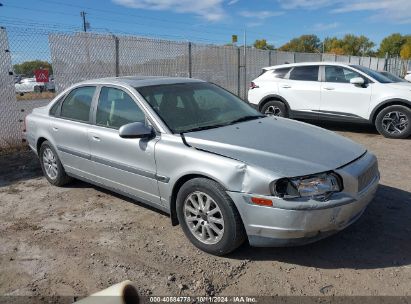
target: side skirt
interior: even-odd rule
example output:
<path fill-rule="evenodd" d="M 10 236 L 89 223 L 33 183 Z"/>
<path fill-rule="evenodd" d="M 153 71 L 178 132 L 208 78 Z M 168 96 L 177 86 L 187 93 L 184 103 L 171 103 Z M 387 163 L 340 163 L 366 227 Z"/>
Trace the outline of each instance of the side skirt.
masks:
<path fill-rule="evenodd" d="M 79 175 L 75 174 L 71 172 L 66 174 L 74 178 L 97 186 L 108 190 L 119 194 L 137 201 L 154 208 L 162 211 L 168 214 L 170 214 L 170 210 L 169 209 L 165 207 L 134 195 L 118 189 L 113 187 L 108 186 Z"/>

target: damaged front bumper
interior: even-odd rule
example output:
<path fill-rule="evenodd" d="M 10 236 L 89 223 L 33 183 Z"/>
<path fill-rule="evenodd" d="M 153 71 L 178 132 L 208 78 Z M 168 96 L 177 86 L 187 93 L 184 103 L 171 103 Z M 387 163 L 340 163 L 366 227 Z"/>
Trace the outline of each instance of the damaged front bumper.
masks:
<path fill-rule="evenodd" d="M 299 201 L 285 200 L 277 197 L 259 196 L 273 201 L 273 207 L 258 206 L 251 203 L 251 198 L 257 195 L 236 192 L 227 192 L 235 203 L 243 221 L 248 237 L 250 245 L 260 247 L 301 245 L 313 242 L 335 233 L 354 223 L 362 214 L 367 206 L 373 199 L 377 189 L 379 180 L 379 175 L 375 156 L 368 153 L 356 161 L 336 170 L 343 178 L 345 186 L 343 192 L 335 193 L 327 202 L 309 201 Z M 370 168 L 375 168 L 373 175 L 369 177 L 367 184 L 358 191 L 363 174 L 369 172 Z"/>

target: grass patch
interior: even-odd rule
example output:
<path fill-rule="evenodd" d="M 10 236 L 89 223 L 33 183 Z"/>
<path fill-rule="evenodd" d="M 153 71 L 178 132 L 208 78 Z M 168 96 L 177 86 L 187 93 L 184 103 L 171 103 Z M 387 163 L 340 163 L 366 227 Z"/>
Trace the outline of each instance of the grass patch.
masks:
<path fill-rule="evenodd" d="M 46 99 L 51 99 L 55 97 L 57 93 L 53 92 L 29 92 L 27 93 L 22 93 L 22 96 L 20 93 L 16 94 L 16 97 L 17 101 L 26 100 Z"/>

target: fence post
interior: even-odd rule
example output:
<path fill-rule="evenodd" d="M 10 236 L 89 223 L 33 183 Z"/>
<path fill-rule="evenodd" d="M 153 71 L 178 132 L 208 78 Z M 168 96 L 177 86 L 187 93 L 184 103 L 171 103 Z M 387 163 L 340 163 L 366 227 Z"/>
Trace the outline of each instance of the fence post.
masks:
<path fill-rule="evenodd" d="M 191 78 L 192 78 L 192 43 L 190 42 L 188 42 L 188 77 Z"/>
<path fill-rule="evenodd" d="M 268 66 L 271 66 L 272 65 L 271 58 L 271 52 L 273 51 L 269 50 L 268 53 Z"/>
<path fill-rule="evenodd" d="M 293 62 L 296 63 L 296 52 L 293 52 Z"/>
<path fill-rule="evenodd" d="M 119 59 L 119 41 L 118 37 L 114 35 L 115 47 L 115 75 L 116 77 L 120 76 Z"/>
<path fill-rule="evenodd" d="M 241 53 L 240 47 L 237 47 L 237 71 L 238 69 L 237 78 L 237 95 L 240 96 L 241 92 L 241 63 L 240 59 L 241 57 L 240 53 Z"/>

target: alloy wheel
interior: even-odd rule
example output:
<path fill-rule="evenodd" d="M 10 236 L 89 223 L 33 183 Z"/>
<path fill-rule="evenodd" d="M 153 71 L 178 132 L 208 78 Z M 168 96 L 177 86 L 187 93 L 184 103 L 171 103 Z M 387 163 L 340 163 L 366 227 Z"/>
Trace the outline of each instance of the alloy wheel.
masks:
<path fill-rule="evenodd" d="M 205 193 L 200 191 L 197 191 L 190 194 L 186 199 L 183 206 L 184 218 L 191 233 L 201 242 L 209 245 L 218 243 L 224 235 L 224 221 L 222 213 L 218 205 L 212 197 Z"/>
<path fill-rule="evenodd" d="M 391 134 L 400 134 L 404 132 L 407 128 L 409 123 L 407 116 L 403 113 L 399 111 L 391 111 L 393 112 L 389 112 L 383 117 L 382 121 L 382 125 L 386 132 L 390 133 Z"/>
<path fill-rule="evenodd" d="M 53 152 L 50 148 L 46 148 L 43 153 L 42 157 L 43 161 L 43 165 L 46 173 L 49 178 L 53 180 L 57 178 L 58 172 L 58 167 L 56 158 Z"/>
<path fill-rule="evenodd" d="M 265 114 L 269 116 L 281 116 L 282 112 L 280 108 L 276 106 L 270 105 L 272 106 L 267 107 L 267 108 L 264 113 Z"/>

